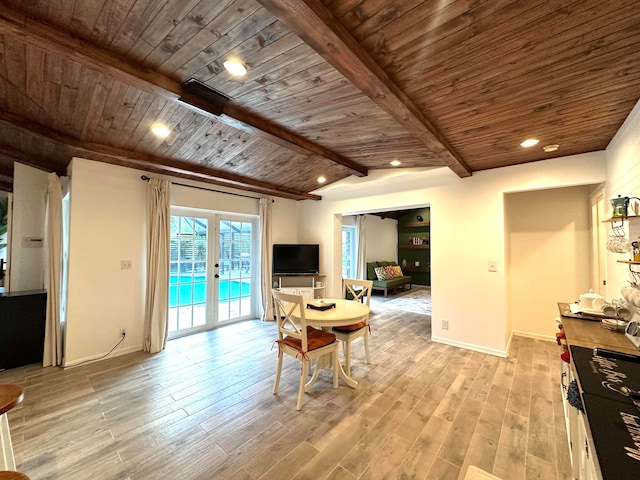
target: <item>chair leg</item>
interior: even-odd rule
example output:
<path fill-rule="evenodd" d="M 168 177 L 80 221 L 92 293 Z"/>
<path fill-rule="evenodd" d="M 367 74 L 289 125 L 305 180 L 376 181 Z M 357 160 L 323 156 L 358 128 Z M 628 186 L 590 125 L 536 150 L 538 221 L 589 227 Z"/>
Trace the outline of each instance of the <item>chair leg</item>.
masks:
<path fill-rule="evenodd" d="M 350 376 L 350 368 L 351 360 L 350 362 L 351 350 L 351 342 L 348 338 L 347 340 L 343 342 L 344 351 L 345 359 L 345 368 L 347 376 Z"/>
<path fill-rule="evenodd" d="M 275 381 L 273 389 L 273 394 L 277 394 L 278 391 L 280 378 L 282 369 L 283 359 L 283 352 L 279 349 L 278 356 L 278 361 L 276 374 Z"/>
<path fill-rule="evenodd" d="M 297 411 L 301 410 L 303 397 L 305 392 L 305 382 L 307 375 L 307 369 L 308 361 L 303 359 L 302 358 L 301 365 L 301 373 L 296 408 Z"/>
<path fill-rule="evenodd" d="M 338 348 L 336 348 L 333 353 L 333 385 L 334 389 L 337 389 L 339 385 L 338 383 L 339 361 L 339 355 Z"/>
<path fill-rule="evenodd" d="M 370 364 L 371 363 L 370 359 L 369 346 L 369 333 L 365 331 L 364 340 L 365 352 L 366 356 L 366 360 L 367 364 Z M 369 327 L 364 327 L 367 328 Z"/>

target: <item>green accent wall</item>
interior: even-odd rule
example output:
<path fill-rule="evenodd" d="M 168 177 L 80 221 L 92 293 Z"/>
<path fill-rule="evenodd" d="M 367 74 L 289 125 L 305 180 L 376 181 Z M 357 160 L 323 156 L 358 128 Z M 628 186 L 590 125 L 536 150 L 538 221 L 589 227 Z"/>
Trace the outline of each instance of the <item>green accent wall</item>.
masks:
<path fill-rule="evenodd" d="M 430 275 L 430 208 L 426 207 L 425 208 L 412 210 L 398 219 L 398 263 L 403 266 L 403 272 L 413 277 L 413 284 L 431 286 Z M 420 265 L 415 265 L 417 261 Z M 406 267 L 403 265 L 406 261 Z"/>

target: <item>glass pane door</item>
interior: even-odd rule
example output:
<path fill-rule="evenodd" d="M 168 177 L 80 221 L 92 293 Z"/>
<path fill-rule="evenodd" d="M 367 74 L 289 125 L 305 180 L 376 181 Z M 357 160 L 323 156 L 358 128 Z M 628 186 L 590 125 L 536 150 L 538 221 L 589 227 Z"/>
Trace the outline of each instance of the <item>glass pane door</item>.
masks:
<path fill-rule="evenodd" d="M 217 317 L 218 322 L 223 322 L 244 319 L 255 318 L 254 297 L 257 290 L 252 285 L 256 277 L 256 261 L 254 243 L 254 221 L 250 219 L 234 219 L 219 217 L 218 227 L 219 231 L 219 267 Z"/>
<path fill-rule="evenodd" d="M 173 337 L 206 329 L 210 323 L 207 319 L 207 303 L 209 282 L 207 272 L 208 234 L 208 219 L 189 216 L 171 215 L 170 244 L 170 271 L 169 294 L 169 335 Z"/>

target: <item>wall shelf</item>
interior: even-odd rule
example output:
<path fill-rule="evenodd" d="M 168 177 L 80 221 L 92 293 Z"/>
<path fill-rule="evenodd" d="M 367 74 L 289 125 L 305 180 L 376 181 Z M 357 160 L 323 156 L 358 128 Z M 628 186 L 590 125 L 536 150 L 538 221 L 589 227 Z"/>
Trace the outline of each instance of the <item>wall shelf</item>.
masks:
<path fill-rule="evenodd" d="M 622 260 L 617 260 L 617 263 L 627 264 L 629 269 L 629 273 L 632 279 L 633 279 L 633 283 L 637 285 L 640 284 L 640 270 L 634 270 L 633 265 L 640 266 L 640 261 Z"/>
<path fill-rule="evenodd" d="M 406 267 L 402 267 L 402 271 L 411 276 L 413 284 L 429 286 L 431 282 L 430 273 L 430 209 L 428 207 L 421 209 L 416 209 L 408 212 L 399 219 L 397 224 L 398 240 L 397 250 L 398 254 L 398 263 L 401 265 L 406 263 Z M 415 262 L 418 262 L 420 266 L 416 267 Z"/>
<path fill-rule="evenodd" d="M 630 216 L 625 216 L 611 217 L 606 219 L 602 221 L 603 223 L 624 222 L 625 220 L 629 220 L 633 219 L 640 218 L 640 215 L 628 215 Z"/>
<path fill-rule="evenodd" d="M 398 225 L 402 228 L 409 227 L 420 227 L 422 228 L 431 226 L 429 222 L 422 222 L 415 221 L 411 222 L 406 222 Z"/>
<path fill-rule="evenodd" d="M 427 273 L 430 271 L 429 267 L 412 267 L 408 266 L 406 267 L 402 267 L 402 271 L 404 272 L 415 273 Z"/>

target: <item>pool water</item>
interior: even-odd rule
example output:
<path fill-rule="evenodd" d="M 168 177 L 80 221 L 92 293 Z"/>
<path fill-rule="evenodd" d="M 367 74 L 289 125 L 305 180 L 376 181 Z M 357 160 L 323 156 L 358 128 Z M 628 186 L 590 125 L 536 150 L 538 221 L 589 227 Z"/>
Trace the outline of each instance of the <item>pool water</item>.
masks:
<path fill-rule="evenodd" d="M 178 279 L 178 275 L 171 275 L 169 286 L 169 308 L 174 307 L 206 302 L 206 276 L 182 276 Z M 249 296 L 251 292 L 251 287 L 249 283 L 236 280 L 219 280 L 219 302 L 228 301 L 229 299 Z"/>

